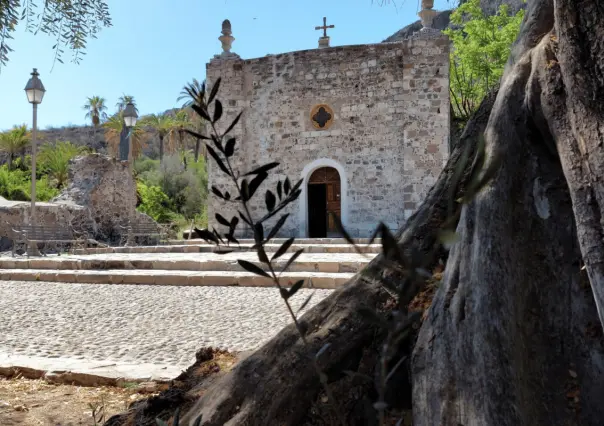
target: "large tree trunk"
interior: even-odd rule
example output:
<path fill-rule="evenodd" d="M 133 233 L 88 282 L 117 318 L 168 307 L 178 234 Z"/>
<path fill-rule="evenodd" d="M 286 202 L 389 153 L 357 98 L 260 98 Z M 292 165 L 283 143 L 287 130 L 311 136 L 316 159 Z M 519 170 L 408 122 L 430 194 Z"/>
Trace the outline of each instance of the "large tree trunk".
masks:
<path fill-rule="evenodd" d="M 390 273 L 380 267 L 381 256 L 377 257 L 363 273 L 320 303 L 302 318 L 307 327 L 311 351 L 306 351 L 294 326 L 287 327 L 262 348 L 243 361 L 224 379 L 208 390 L 183 419 L 188 422 L 203 413 L 204 426 L 241 425 L 259 425 L 337 424 L 333 418 L 325 417 L 333 415 L 333 410 L 325 400 L 320 382 L 309 358 L 327 344 L 331 345 L 319 359 L 320 367 L 327 373 L 341 410 L 346 419 L 346 424 L 369 424 L 377 418 L 371 406 L 376 398 L 372 395 L 374 384 L 345 375 L 343 370 L 372 375 L 377 360 L 382 333 L 359 313 L 361 306 L 380 311 L 391 297 L 380 284 L 380 276 Z M 455 177 L 458 163 L 465 153 L 472 155 L 479 135 L 484 131 L 496 95 L 492 93 L 483 103 L 478 112 L 469 123 L 438 181 L 427 196 L 426 200 L 397 235 L 402 245 L 415 245 L 421 252 L 430 253 L 437 243 L 436 231 L 449 219 L 449 199 L 461 197 L 469 177 L 467 172 L 459 178 Z M 411 390 L 407 379 L 401 379 L 405 382 L 401 388 Z M 407 297 L 412 298 L 419 289 L 414 289 Z"/>
<path fill-rule="evenodd" d="M 397 236 L 402 245 L 413 244 L 426 254 L 438 243 L 434 232 L 447 220 L 449 201 L 462 195 L 469 175 L 468 169 L 458 184 L 453 178 L 464 148 L 473 145 L 484 130 L 490 159 L 496 154 L 502 164 L 492 183 L 463 209 L 457 229 L 460 238 L 448 258 L 444 280 L 422 326 L 411 359 L 413 416 L 415 425 L 515 425 L 604 425 L 604 346 L 601 323 L 604 310 L 604 248 L 601 212 L 604 196 L 603 126 L 604 58 L 604 7 L 599 0 L 529 0 L 527 15 L 495 101 L 488 98 L 469 123 L 445 170 L 421 207 Z M 326 399 L 309 358 L 330 343 L 318 360 L 329 381 L 346 424 L 374 424 L 374 383 L 343 371 L 374 375 L 384 333 L 358 313 L 363 305 L 384 312 L 391 297 L 380 284 L 380 277 L 392 272 L 381 268 L 379 256 L 365 271 L 303 316 L 311 351 L 306 351 L 293 325 L 283 331 L 208 390 L 185 416 L 185 425 L 203 413 L 203 425 L 272 425 L 337 424 L 332 416 L 332 402 Z M 397 380 L 399 394 L 387 399 L 392 406 L 404 406 L 409 395 L 404 393 L 408 379 L 403 368 Z M 408 291 L 406 302 L 418 288 Z"/>
<path fill-rule="evenodd" d="M 596 307 L 601 321 L 604 298 L 604 248 L 600 210 L 604 201 L 603 115 L 602 98 L 604 86 L 604 8 L 600 0 L 534 0 L 528 4 L 527 17 L 505 74 L 486 132 L 490 152 L 501 157 L 502 165 L 491 185 L 464 209 L 458 228 L 461 240 L 452 250 L 447 265 L 444 282 L 422 327 L 412 360 L 414 424 L 418 425 L 603 425 L 604 417 L 604 356 L 602 335 Z M 587 272 L 581 271 L 583 257 Z"/>

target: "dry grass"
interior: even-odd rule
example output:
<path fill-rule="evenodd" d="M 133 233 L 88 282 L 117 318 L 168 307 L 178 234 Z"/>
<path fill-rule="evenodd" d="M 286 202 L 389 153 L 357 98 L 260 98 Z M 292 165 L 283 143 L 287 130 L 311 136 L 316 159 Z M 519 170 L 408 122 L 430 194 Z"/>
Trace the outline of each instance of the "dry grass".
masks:
<path fill-rule="evenodd" d="M 43 380 L 33 380 L 21 378 L 15 379 L 8 379 L 0 378 L 0 426 L 68 426 L 83 425 L 90 426 L 94 425 L 90 404 L 99 406 L 104 404 L 106 420 L 113 415 L 123 411 L 134 401 L 145 398 L 151 395 L 138 392 L 138 387 L 127 388 L 105 387 L 83 387 L 51 384 Z"/>

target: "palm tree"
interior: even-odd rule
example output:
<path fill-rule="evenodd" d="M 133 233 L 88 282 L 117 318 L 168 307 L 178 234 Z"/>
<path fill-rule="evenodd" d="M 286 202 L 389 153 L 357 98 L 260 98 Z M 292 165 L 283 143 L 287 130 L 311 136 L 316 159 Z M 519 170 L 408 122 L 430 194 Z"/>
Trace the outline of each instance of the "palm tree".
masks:
<path fill-rule="evenodd" d="M 205 95 L 205 81 L 201 83 L 196 79 L 194 77 L 193 81 L 186 84 L 181 91 L 179 97 L 177 98 L 177 102 L 184 100 L 183 107 L 189 107 L 194 104 L 201 104 Z"/>
<path fill-rule="evenodd" d="M 159 147 L 160 163 L 163 161 L 164 151 L 164 139 L 172 133 L 175 127 L 173 118 L 166 114 L 161 115 L 151 114 L 140 119 L 141 126 L 146 126 L 155 130 L 158 134 L 160 143 Z M 172 144 L 174 138 L 169 138 L 168 140 L 171 145 L 167 147 L 170 152 L 173 151 L 174 146 Z"/>
<path fill-rule="evenodd" d="M 69 173 L 69 164 L 70 160 L 80 154 L 84 153 L 89 150 L 82 146 L 77 146 L 67 141 L 59 141 L 54 145 L 47 143 L 43 145 L 40 150 L 40 169 L 48 174 L 48 176 L 56 181 L 57 189 L 61 189 L 67 182 Z"/>
<path fill-rule="evenodd" d="M 122 132 L 124 131 L 125 125 L 122 114 L 121 112 L 115 114 L 109 118 L 103 125 L 105 129 L 105 139 L 107 142 L 110 152 L 114 157 L 118 157 L 119 150 Z M 133 158 L 137 158 L 142 154 L 144 145 L 149 135 L 144 129 L 141 121 L 137 122 L 135 126 L 131 129 L 132 133 L 132 154 Z"/>
<path fill-rule="evenodd" d="M 91 118 L 94 128 L 98 127 L 101 122 L 107 119 L 105 100 L 104 98 L 98 96 L 95 96 L 87 98 L 87 103 L 83 107 L 84 110 L 87 111 L 86 118 Z"/>
<path fill-rule="evenodd" d="M 116 104 L 116 108 L 118 109 L 118 113 L 122 112 L 125 108 L 128 103 L 132 103 L 134 106 L 138 114 L 138 110 L 136 106 L 136 102 L 133 96 L 123 94 L 119 99 L 118 97 L 118 101 Z"/>
<path fill-rule="evenodd" d="M 203 103 L 205 96 L 205 81 L 201 83 L 196 79 L 194 78 L 192 82 L 187 83 L 183 88 L 177 101 L 181 101 L 184 100 L 183 107 L 190 110 L 190 107 L 195 104 L 199 105 Z M 205 121 L 195 113 L 194 119 L 190 120 L 192 126 L 197 133 L 201 133 L 205 128 Z M 201 138 L 196 138 L 194 157 L 195 157 L 194 161 L 198 163 L 201 143 Z M 204 146 L 204 159 L 206 156 L 205 144 Z"/>
<path fill-rule="evenodd" d="M 30 144 L 31 138 L 26 125 L 19 126 L 16 126 L 9 131 L 0 134 L 0 152 L 4 152 L 8 154 L 8 168 L 12 170 L 12 165 L 16 155 L 19 153 L 23 156 L 25 152 L 25 148 Z"/>
<path fill-rule="evenodd" d="M 193 126 L 194 123 L 191 118 L 191 110 L 182 109 L 176 113 L 173 119 L 173 127 L 170 133 L 171 140 L 170 144 L 172 147 L 176 146 L 175 139 L 178 138 L 178 145 L 180 149 L 182 161 L 186 171 L 187 167 L 186 152 L 186 141 L 189 135 L 187 134 L 185 130 Z"/>

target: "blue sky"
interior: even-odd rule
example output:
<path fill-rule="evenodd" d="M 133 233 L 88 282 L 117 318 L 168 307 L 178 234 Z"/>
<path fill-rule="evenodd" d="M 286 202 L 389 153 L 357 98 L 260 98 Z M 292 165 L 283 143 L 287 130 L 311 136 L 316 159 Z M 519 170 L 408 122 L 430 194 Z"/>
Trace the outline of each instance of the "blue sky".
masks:
<path fill-rule="evenodd" d="M 89 42 L 86 56 L 78 66 L 70 62 L 70 53 L 66 52 L 64 64 L 56 63 L 53 70 L 53 39 L 43 35 L 34 36 L 25 32 L 22 24 L 16 31 L 9 63 L 0 70 L 0 130 L 5 130 L 17 124 L 31 124 L 31 109 L 23 90 L 33 67 L 37 67 L 47 91 L 44 101 L 39 108 L 39 127 L 86 124 L 82 108 L 88 96 L 98 95 L 105 98 L 111 114 L 119 96 L 125 93 L 135 96 L 141 114 L 156 113 L 178 106 L 176 100 L 183 85 L 194 77 L 201 80 L 205 77 L 205 65 L 214 54 L 221 53 L 219 37 L 222 19 L 231 19 L 234 38 L 233 51 L 246 59 L 277 53 L 315 48 L 320 34 L 313 27 L 322 24 L 322 17 L 327 15 L 328 23 L 337 26 L 330 33 L 332 46 L 379 42 L 416 19 L 418 0 L 391 0 L 380 7 L 379 0 L 214 0 L 108 0 L 114 26 L 102 31 L 97 39 Z M 446 0 L 436 0 L 434 9 L 445 9 L 451 6 Z"/>

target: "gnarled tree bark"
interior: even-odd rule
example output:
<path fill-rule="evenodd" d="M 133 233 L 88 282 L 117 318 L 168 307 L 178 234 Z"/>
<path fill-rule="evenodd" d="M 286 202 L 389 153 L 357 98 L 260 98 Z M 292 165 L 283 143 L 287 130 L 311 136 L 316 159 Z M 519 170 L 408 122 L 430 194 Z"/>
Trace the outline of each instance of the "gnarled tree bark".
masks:
<path fill-rule="evenodd" d="M 489 149 L 504 161 L 492 184 L 464 209 L 457 229 L 462 239 L 453 249 L 447 264 L 444 282 L 422 327 L 412 360 L 414 424 L 419 425 L 601 425 L 604 421 L 604 355 L 601 328 L 604 287 L 604 244 L 600 211 L 604 200 L 603 106 L 600 100 L 604 86 L 604 5 L 598 0 L 534 0 L 528 4 L 527 15 L 492 111 L 486 133 Z M 589 279 L 581 269 L 583 258 Z"/>

